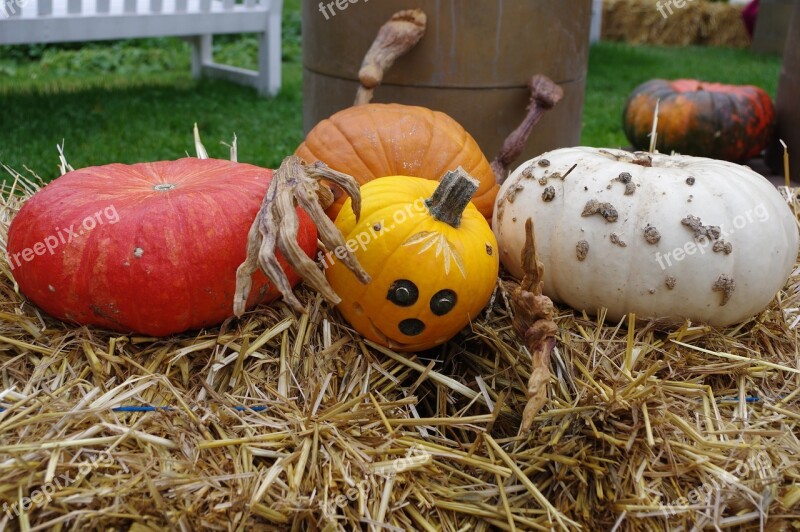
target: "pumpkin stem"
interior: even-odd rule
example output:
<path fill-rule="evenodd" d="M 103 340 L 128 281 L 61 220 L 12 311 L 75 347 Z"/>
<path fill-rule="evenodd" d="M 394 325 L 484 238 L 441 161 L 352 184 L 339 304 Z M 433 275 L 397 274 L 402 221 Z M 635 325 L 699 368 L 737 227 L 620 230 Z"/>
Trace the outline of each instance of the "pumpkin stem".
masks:
<path fill-rule="evenodd" d="M 412 49 L 419 41 L 425 33 L 427 17 L 421 9 L 398 11 L 381 27 L 375 40 L 364 58 L 359 74 L 361 85 L 358 90 L 355 101 L 354 106 L 366 104 L 372 100 L 374 90 L 382 81 L 384 75 L 397 59 Z"/>
<path fill-rule="evenodd" d="M 563 89 L 549 78 L 543 75 L 534 75 L 529 82 L 531 98 L 527 114 L 518 128 L 513 131 L 507 138 L 497 156 L 491 165 L 498 183 L 503 183 L 509 174 L 509 167 L 521 154 L 534 127 L 548 109 L 552 109 L 563 97 Z"/>
<path fill-rule="evenodd" d="M 479 182 L 468 174 L 463 168 L 459 166 L 457 170 L 448 172 L 441 180 L 433 194 L 425 203 L 433 217 L 450 225 L 455 228 L 459 228 L 461 221 L 461 216 L 478 188 Z"/>

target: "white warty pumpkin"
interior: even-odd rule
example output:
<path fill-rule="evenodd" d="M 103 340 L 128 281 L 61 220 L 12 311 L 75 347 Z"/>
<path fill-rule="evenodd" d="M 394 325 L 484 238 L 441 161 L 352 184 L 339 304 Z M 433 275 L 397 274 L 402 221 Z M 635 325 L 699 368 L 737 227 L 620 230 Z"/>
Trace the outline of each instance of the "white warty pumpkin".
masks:
<path fill-rule="evenodd" d="M 762 311 L 785 284 L 799 254 L 797 221 L 782 196 L 768 180 L 744 166 L 705 158 L 580 147 L 554 150 L 528 161 L 511 174 L 498 193 L 493 222 L 504 266 L 516 278 L 522 277 L 520 250 L 524 247 L 526 218 L 533 217 L 537 252 L 545 266 L 544 291 L 548 297 L 575 308 L 597 314 L 605 306 L 608 319 L 617 320 L 631 312 L 642 318 L 687 319 L 722 327 L 743 321 Z"/>

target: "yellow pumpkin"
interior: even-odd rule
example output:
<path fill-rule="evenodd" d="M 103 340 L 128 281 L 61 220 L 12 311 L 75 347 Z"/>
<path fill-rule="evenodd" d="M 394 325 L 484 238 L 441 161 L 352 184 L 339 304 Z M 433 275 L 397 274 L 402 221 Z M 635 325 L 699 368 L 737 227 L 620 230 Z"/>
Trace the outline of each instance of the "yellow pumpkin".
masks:
<path fill-rule="evenodd" d="M 361 187 L 362 204 L 360 220 L 356 219 L 349 204 L 345 203 L 335 222 L 347 241 L 347 245 L 373 280 L 364 286 L 338 258 L 345 250 L 331 250 L 323 259 L 329 283 L 342 300 L 338 308 L 346 320 L 366 339 L 399 351 L 417 351 L 427 349 L 446 342 L 474 319 L 489 300 L 497 279 L 499 263 L 496 239 L 486 219 L 470 201 L 480 183 L 460 169 L 449 173 L 439 182 L 409 176 L 392 176 L 368 182 Z"/>

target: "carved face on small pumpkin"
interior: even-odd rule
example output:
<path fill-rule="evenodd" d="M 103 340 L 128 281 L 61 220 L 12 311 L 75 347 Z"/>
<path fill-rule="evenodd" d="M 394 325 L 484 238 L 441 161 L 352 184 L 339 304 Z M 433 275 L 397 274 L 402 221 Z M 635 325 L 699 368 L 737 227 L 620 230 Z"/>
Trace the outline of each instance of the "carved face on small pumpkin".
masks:
<path fill-rule="evenodd" d="M 361 187 L 362 201 L 361 217 L 358 222 L 347 203 L 337 216 L 336 223 L 360 263 L 372 278 L 372 282 L 364 286 L 331 252 L 326 259 L 328 281 L 343 301 L 337 307 L 350 324 L 367 339 L 399 351 L 417 351 L 433 347 L 447 341 L 474 319 L 486 304 L 495 286 L 499 265 L 496 240 L 486 220 L 469 201 L 476 183 L 464 173 L 451 172 L 439 183 L 419 178 L 399 176 L 386 177 L 369 182 Z"/>

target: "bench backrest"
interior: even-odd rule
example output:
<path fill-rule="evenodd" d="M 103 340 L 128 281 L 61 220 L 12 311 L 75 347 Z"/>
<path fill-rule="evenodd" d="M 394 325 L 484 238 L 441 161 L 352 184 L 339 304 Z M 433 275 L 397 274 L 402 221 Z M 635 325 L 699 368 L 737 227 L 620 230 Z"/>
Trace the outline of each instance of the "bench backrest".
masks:
<path fill-rule="evenodd" d="M 233 0 L 0 0 L 0 44 L 34 43 L 100 40 L 165 36 L 183 36 L 264 31 L 267 24 L 267 16 L 272 10 L 280 9 L 281 0 L 246 0 L 242 3 L 237 3 Z"/>

